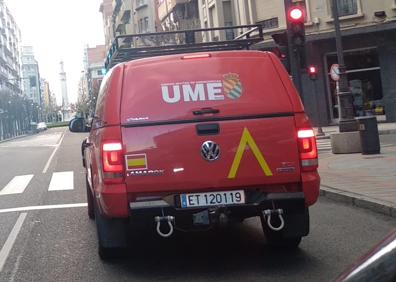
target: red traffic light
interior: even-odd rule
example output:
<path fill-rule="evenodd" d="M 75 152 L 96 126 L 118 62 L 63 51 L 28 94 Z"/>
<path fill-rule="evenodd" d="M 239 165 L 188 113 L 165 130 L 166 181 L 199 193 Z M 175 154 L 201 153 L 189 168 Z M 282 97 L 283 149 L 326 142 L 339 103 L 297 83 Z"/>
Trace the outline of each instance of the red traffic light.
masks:
<path fill-rule="evenodd" d="M 311 64 L 308 68 L 308 73 L 311 80 L 316 80 L 317 78 L 318 70 L 316 66 L 312 65 Z"/>
<path fill-rule="evenodd" d="M 297 6 L 293 6 L 295 7 L 290 8 L 288 13 L 288 17 L 290 21 L 299 22 L 305 21 L 304 20 L 304 12 L 302 8 Z"/>
<path fill-rule="evenodd" d="M 317 74 L 317 67 L 315 66 L 309 66 L 308 70 L 309 74 L 313 75 L 316 74 Z"/>

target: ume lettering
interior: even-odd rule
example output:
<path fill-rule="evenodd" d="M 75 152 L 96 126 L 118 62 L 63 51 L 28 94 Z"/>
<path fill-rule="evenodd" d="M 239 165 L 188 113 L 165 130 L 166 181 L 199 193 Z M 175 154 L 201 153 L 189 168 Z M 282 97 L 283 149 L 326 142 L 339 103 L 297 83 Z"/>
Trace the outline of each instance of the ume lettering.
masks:
<path fill-rule="evenodd" d="M 167 103 L 176 103 L 181 101 L 188 102 L 204 101 L 209 100 L 209 101 L 224 100 L 224 96 L 222 93 L 223 86 L 222 82 L 212 82 L 208 83 L 196 83 L 193 85 L 189 84 L 167 85 L 161 85 L 162 96 L 163 100 Z"/>

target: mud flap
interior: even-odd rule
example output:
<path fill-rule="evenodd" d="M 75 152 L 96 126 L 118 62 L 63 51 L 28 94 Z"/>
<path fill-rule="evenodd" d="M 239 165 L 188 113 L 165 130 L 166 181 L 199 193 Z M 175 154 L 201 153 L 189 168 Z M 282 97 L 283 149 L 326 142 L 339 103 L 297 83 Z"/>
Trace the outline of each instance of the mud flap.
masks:
<path fill-rule="evenodd" d="M 283 230 L 281 231 L 282 235 L 283 238 L 287 238 L 301 236 L 301 237 L 306 236 L 309 234 L 310 227 L 309 220 L 309 213 L 308 209 L 305 209 L 305 212 L 300 214 L 293 214 L 285 215 L 284 218 L 285 222 L 285 226 Z"/>
<path fill-rule="evenodd" d="M 101 215 L 95 207 L 95 217 L 99 242 L 99 246 L 103 248 L 124 248 L 128 247 L 128 219 L 123 219 L 107 218 Z"/>
<path fill-rule="evenodd" d="M 275 232 L 271 230 L 267 225 L 266 220 L 262 221 L 263 229 L 266 234 L 271 233 L 276 236 L 280 238 L 291 238 L 307 236 L 309 233 L 310 226 L 309 223 L 309 212 L 307 207 L 303 213 L 283 214 L 284 222 L 284 227 L 282 230 Z M 278 226 L 278 221 L 277 217 L 273 217 L 273 222 L 275 226 Z"/>

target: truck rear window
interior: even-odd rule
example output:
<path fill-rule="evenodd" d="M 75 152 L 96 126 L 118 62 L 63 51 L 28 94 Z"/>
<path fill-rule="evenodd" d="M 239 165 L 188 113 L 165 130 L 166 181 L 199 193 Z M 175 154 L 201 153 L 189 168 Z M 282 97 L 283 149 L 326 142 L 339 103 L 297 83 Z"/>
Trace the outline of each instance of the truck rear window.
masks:
<path fill-rule="evenodd" d="M 200 117 L 213 115 L 217 118 L 243 116 L 284 113 L 292 112 L 292 107 L 288 95 L 283 86 L 282 82 L 269 57 L 264 55 L 256 56 L 232 56 L 232 51 L 229 56 L 211 57 L 201 59 L 183 60 L 174 56 L 168 60 L 151 61 L 146 64 L 130 64 L 125 68 L 122 103 L 121 108 L 121 120 L 123 124 L 135 123 L 190 120 Z"/>

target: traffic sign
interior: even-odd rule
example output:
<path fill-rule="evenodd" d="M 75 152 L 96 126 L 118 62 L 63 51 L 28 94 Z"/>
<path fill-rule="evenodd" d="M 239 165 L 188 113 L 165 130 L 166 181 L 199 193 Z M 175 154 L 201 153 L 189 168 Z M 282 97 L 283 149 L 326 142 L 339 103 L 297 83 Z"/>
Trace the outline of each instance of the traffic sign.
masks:
<path fill-rule="evenodd" d="M 340 74 L 339 65 L 337 64 L 333 64 L 330 69 L 330 74 L 331 78 L 335 81 L 338 81 L 340 78 Z"/>

